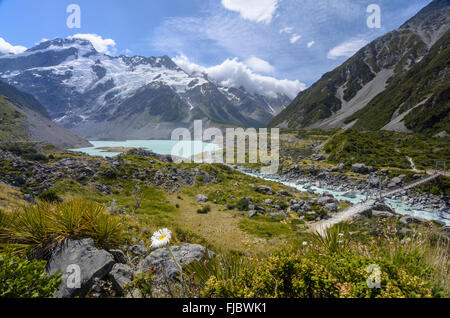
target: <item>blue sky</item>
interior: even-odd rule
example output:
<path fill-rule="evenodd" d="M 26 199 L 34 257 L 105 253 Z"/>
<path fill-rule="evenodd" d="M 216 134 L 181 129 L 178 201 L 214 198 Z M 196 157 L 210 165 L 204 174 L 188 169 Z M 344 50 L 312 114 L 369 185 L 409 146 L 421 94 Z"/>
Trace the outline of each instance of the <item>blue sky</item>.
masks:
<path fill-rule="evenodd" d="M 226 71 L 228 75 L 242 67 L 254 74 L 297 82 L 305 86 L 311 85 L 326 72 L 341 64 L 358 48 L 379 36 L 398 27 L 430 2 L 430 0 L 152 0 L 68 0 L 0 0 L 0 39 L 0 45 L 31 47 L 42 40 L 81 34 L 97 34 L 100 45 L 103 39 L 112 39 L 116 45 L 105 44 L 109 53 L 150 56 L 167 54 L 188 69 L 210 72 L 223 77 L 224 62 L 228 62 Z M 73 3 L 81 7 L 81 29 L 70 29 L 66 26 L 67 6 Z M 378 4 L 381 9 L 381 29 L 368 29 L 366 21 L 369 14 L 365 11 L 370 4 Z"/>

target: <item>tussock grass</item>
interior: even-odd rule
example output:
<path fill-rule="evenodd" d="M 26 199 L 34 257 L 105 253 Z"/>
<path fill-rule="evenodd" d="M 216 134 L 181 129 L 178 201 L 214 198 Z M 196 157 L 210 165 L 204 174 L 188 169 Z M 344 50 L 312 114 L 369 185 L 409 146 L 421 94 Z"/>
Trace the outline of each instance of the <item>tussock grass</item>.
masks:
<path fill-rule="evenodd" d="M 450 242 L 447 240 L 437 239 L 430 229 L 426 230 L 422 229 L 420 231 L 416 231 L 413 235 L 403 238 L 385 236 L 385 240 L 380 240 L 376 243 L 381 246 L 382 255 L 391 260 L 394 265 L 407 267 L 409 272 L 427 279 L 433 283 L 434 294 L 441 296 L 450 297 Z"/>
<path fill-rule="evenodd" d="M 9 228 L 12 221 L 12 218 L 10 214 L 0 210 L 0 247 L 1 247 L 8 237 L 7 229 Z"/>
<path fill-rule="evenodd" d="M 92 238 L 100 247 L 109 248 L 119 245 L 124 239 L 124 226 L 120 217 L 110 215 L 108 211 L 102 206 L 96 203 L 79 200 L 74 200 L 64 203 L 58 203 L 38 202 L 37 204 L 23 207 L 12 215 L 5 217 L 1 217 L 1 220 L 6 220 L 11 219 L 11 222 L 1 221 L 3 228 L 4 236 L 2 240 L 4 244 L 14 244 L 26 248 L 31 248 L 34 255 L 44 255 L 51 250 L 54 245 L 69 239 L 75 239 Z"/>
<path fill-rule="evenodd" d="M 347 251 L 349 247 L 350 241 L 349 233 L 345 230 L 349 227 L 347 222 L 343 222 L 329 228 L 325 232 L 323 236 L 318 233 L 312 233 L 312 239 L 313 243 L 317 248 L 322 249 L 331 254 L 341 253 Z"/>
<path fill-rule="evenodd" d="M 184 268 L 184 271 L 194 284 L 204 287 L 210 278 L 213 277 L 219 280 L 226 280 L 236 278 L 241 276 L 246 268 L 250 265 L 251 261 L 249 258 L 237 254 L 229 253 L 230 254 L 216 255 L 210 255 L 210 257 L 206 257 L 202 260 L 193 262 Z"/>

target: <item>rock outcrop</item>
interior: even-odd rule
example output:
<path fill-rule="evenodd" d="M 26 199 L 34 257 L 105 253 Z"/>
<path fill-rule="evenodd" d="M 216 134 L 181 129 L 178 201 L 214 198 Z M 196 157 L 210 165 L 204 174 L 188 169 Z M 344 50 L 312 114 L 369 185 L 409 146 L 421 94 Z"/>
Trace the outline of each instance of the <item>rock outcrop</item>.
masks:
<path fill-rule="evenodd" d="M 153 266 L 156 270 L 156 281 L 163 281 L 167 279 L 174 279 L 179 272 L 178 268 L 169 252 L 166 248 L 161 248 L 154 251 L 139 263 L 139 271 L 146 272 Z M 186 244 L 181 246 L 175 246 L 169 247 L 178 263 L 182 266 L 187 265 L 196 260 L 199 261 L 211 253 L 203 246 L 194 244 Z"/>
<path fill-rule="evenodd" d="M 85 297 L 97 279 L 102 279 L 106 277 L 113 267 L 115 262 L 113 255 L 106 251 L 97 249 L 92 239 L 85 239 L 80 241 L 75 241 L 69 240 L 64 243 L 59 245 L 52 253 L 46 269 L 47 273 L 53 274 L 59 271 L 63 274 L 63 278 L 60 288 L 54 296 L 57 298 L 64 298 Z"/>

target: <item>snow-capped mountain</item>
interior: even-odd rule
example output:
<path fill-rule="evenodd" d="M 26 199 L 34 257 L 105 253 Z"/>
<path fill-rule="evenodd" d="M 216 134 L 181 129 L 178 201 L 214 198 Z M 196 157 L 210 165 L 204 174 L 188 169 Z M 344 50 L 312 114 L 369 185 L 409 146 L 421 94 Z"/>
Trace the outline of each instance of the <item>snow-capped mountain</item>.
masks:
<path fill-rule="evenodd" d="M 292 101 L 286 96 L 281 94 L 276 98 L 248 93 L 242 88 L 221 87 L 203 75 L 188 75 L 167 56 L 160 57 L 124 56 L 113 57 L 96 51 L 91 42 L 82 39 L 66 38 L 43 42 L 21 54 L 0 56 L 0 79 L 37 98 L 54 121 L 86 138 L 150 138 L 167 137 L 167 133 L 173 127 L 182 124 L 188 126 L 195 119 L 205 119 L 215 123 L 227 123 L 248 126 L 263 126 Z"/>

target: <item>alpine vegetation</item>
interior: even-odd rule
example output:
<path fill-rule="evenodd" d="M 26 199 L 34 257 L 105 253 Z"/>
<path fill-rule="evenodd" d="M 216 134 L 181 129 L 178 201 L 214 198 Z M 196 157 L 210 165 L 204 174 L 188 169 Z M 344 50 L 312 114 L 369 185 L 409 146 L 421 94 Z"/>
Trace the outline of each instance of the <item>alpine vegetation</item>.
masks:
<path fill-rule="evenodd" d="M 372 5 L 361 1 L 288 1 L 268 0 L 186 1 L 175 7 L 173 1 L 86 1 L 62 7 L 59 0 L 46 0 L 45 9 L 28 14 L 25 10 L 39 6 L 0 0 L 0 175 L 0 298 L 83 298 L 93 299 L 144 298 L 153 310 L 161 303 L 165 314 L 244 315 L 248 313 L 268 313 L 309 304 L 305 299 L 346 298 L 450 298 L 450 77 L 450 0 L 380 0 Z M 44 17 L 48 23 L 35 23 Z M 115 300 L 107 306 L 124 303 Z"/>

